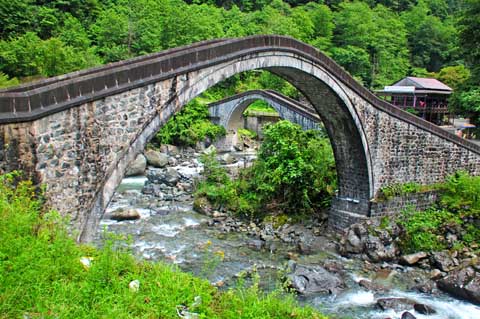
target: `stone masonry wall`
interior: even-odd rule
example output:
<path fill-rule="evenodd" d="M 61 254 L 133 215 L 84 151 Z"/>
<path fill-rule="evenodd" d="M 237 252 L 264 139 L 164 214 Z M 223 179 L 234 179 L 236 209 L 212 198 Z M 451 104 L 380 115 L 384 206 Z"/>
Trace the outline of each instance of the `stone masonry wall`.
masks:
<path fill-rule="evenodd" d="M 426 209 L 436 202 L 438 198 L 438 193 L 434 191 L 426 192 L 408 194 L 401 196 L 394 197 L 388 200 L 382 201 L 371 202 L 371 216 L 374 217 L 389 215 L 393 215 L 401 212 L 406 209 L 411 208 L 415 210 L 422 211 Z"/>

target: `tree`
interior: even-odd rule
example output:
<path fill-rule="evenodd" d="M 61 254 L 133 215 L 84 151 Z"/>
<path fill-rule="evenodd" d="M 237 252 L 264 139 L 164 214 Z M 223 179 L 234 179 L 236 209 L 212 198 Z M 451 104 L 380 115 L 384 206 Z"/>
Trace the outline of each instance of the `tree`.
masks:
<path fill-rule="evenodd" d="M 462 14 L 459 23 L 460 33 L 459 35 L 461 48 L 463 52 L 469 67 L 471 69 L 472 73 L 471 79 L 473 84 L 480 85 L 480 8 L 480 1 L 476 0 L 465 0 L 466 7 Z"/>
<path fill-rule="evenodd" d="M 454 60 L 456 47 L 455 39 L 456 35 L 456 31 L 453 25 L 453 21 L 449 19 L 442 20 L 432 14 L 430 9 L 425 1 L 420 0 L 417 5 L 411 8 L 411 10 L 404 12 L 401 17 L 408 31 L 408 43 L 411 55 L 411 63 L 416 67 L 425 68 L 429 71 L 437 72 L 442 66 L 451 61 Z"/>
<path fill-rule="evenodd" d="M 443 82 L 449 86 L 455 91 L 461 88 L 466 82 L 470 78 L 470 73 L 468 69 L 463 65 L 459 65 L 455 66 L 450 66 L 442 68 L 435 76 L 437 79 Z"/>

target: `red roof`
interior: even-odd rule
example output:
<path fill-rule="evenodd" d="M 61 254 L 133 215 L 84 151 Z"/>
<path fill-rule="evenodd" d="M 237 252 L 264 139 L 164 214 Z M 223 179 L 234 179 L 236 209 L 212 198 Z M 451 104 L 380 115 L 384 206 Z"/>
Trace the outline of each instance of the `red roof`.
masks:
<path fill-rule="evenodd" d="M 436 79 L 432 78 L 407 77 L 394 84 L 394 86 L 414 86 L 415 88 L 422 89 L 438 90 L 445 91 L 454 91 L 450 87 L 441 82 Z"/>

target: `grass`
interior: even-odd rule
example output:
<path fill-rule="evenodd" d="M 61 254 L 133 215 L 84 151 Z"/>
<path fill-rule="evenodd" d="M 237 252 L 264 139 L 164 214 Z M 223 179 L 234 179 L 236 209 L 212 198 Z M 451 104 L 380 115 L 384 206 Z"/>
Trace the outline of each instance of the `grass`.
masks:
<path fill-rule="evenodd" d="M 262 100 L 257 100 L 248 106 L 248 107 L 244 112 L 245 117 L 246 116 L 253 116 L 257 113 L 266 113 L 274 115 L 278 115 L 278 112 L 271 106 L 266 102 Z"/>
<path fill-rule="evenodd" d="M 197 313 L 199 318 L 326 318 L 313 309 L 298 307 L 293 297 L 279 292 L 264 294 L 255 287 L 232 289 L 221 293 L 206 281 L 168 265 L 136 260 L 123 245 L 118 245 L 118 238 L 107 237 L 103 248 L 98 249 L 85 245 L 78 245 L 68 234 L 64 220 L 56 213 L 45 209 L 30 182 L 18 180 L 18 173 L 0 176 L 0 267 L 0 318 L 178 318 L 177 306 L 189 307 L 188 311 Z M 129 283 L 134 280 L 140 281 L 140 289 L 135 293 L 129 289 Z M 80 261 L 81 257 L 91 257 L 91 267 L 85 267 Z M 194 301 L 199 295 L 202 302 L 194 307 Z"/>

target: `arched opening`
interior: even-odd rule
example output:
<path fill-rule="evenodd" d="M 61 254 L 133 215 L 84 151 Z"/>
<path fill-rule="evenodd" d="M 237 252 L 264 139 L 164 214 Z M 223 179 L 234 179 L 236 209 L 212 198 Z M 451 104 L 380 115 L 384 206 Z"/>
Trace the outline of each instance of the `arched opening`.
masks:
<path fill-rule="evenodd" d="M 257 135 L 260 131 L 262 126 L 267 122 L 273 122 L 281 118 L 282 118 L 280 110 L 276 109 L 274 104 L 265 99 L 261 99 L 257 97 L 254 96 L 239 100 L 237 106 L 233 110 L 228 116 L 227 121 L 225 129 L 229 132 L 234 132 L 241 128 L 245 128 L 256 131 Z M 267 114 L 258 114 L 261 113 L 266 113 L 264 112 L 257 112 L 256 115 L 257 123 L 249 123 L 247 117 L 256 114 L 246 114 L 246 112 L 250 107 L 259 102 L 263 102 L 271 107 L 274 111 Z"/>
<path fill-rule="evenodd" d="M 160 108 L 162 112 L 148 123 L 139 134 L 124 157 L 114 169 L 107 181 L 102 193 L 97 199 L 90 225 L 95 224 L 94 220 L 99 218 L 113 194 L 115 188 L 120 182 L 125 170 L 127 163 L 145 148 L 147 142 L 160 127 L 176 112 L 184 105 L 203 92 L 221 81 L 241 72 L 258 69 L 265 69 L 284 78 L 301 92 L 315 109 L 322 120 L 333 147 L 338 175 L 338 195 L 333 204 L 333 211 L 351 213 L 358 216 L 369 216 L 369 201 L 373 194 L 373 176 L 367 140 L 354 103 L 349 96 L 348 88 L 341 83 L 331 74 L 322 67 L 291 53 L 274 51 L 268 52 L 256 53 L 229 61 L 220 63 L 184 74 L 175 77 L 170 88 L 171 96 Z"/>

